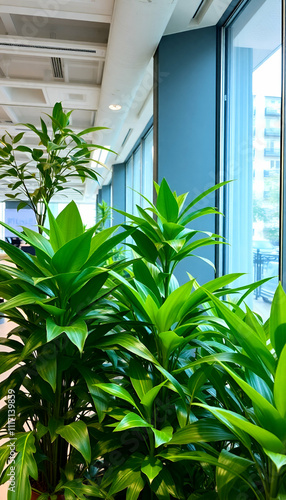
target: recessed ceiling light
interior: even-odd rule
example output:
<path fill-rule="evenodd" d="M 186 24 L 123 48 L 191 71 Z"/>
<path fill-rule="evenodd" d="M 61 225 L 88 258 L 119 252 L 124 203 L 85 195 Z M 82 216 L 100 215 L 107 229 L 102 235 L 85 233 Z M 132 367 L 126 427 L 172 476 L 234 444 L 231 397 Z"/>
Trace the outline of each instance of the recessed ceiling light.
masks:
<path fill-rule="evenodd" d="M 117 111 L 121 109 L 122 107 L 121 105 L 117 104 L 111 104 L 110 106 L 109 104 L 109 109 L 114 110 L 112 111 Z"/>

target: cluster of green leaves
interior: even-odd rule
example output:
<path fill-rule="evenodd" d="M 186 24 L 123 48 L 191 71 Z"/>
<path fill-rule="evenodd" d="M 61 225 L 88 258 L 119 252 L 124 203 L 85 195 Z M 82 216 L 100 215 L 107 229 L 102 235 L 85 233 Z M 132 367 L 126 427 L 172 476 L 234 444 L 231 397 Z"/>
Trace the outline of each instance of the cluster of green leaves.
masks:
<path fill-rule="evenodd" d="M 91 476 L 83 482 L 75 482 L 91 462 L 92 452 L 88 427 L 97 421 L 107 403 L 98 398 L 98 391 L 91 385 L 107 380 L 102 366 L 106 359 L 97 348 L 97 344 L 118 321 L 118 310 L 108 299 L 114 284 L 109 277 L 109 271 L 115 268 L 119 273 L 123 262 L 107 265 L 112 259 L 116 245 L 131 232 L 126 231 L 114 236 L 115 227 L 96 233 L 97 227 L 85 230 L 75 203 L 71 202 L 55 219 L 49 210 L 50 227 L 47 238 L 27 228 L 18 236 L 36 249 L 34 257 L 3 241 L 0 245 L 15 265 L 0 265 L 0 294 L 6 301 L 0 305 L 0 313 L 18 325 L 1 342 L 9 351 L 1 353 L 1 372 L 11 371 L 0 385 L 1 399 L 5 398 L 11 388 L 16 392 L 16 431 L 15 435 L 17 452 L 16 467 L 17 489 L 15 494 L 9 491 L 9 499 L 30 500 L 31 494 L 30 475 L 34 485 L 40 484 L 49 493 L 57 488 L 66 491 L 66 499 L 74 499 L 80 487 L 83 493 L 99 493 L 101 498 L 105 496 L 94 483 Z M 0 450 L 3 483 L 8 480 L 9 468 L 4 466 L 9 454 L 6 444 Z M 2 437 L 7 438 L 8 400 L 0 412 Z M 97 408 L 96 414 L 91 412 L 92 406 Z"/>
<path fill-rule="evenodd" d="M 244 299 L 261 283 L 235 288 L 233 282 L 241 275 L 233 274 L 215 279 L 201 286 L 191 275 L 188 282 L 180 287 L 173 274 L 177 263 L 198 248 L 222 242 L 218 235 L 207 233 L 201 239 L 199 232 L 187 227 L 197 217 L 218 212 L 212 207 L 195 210 L 194 205 L 221 185 L 216 186 L 199 196 L 184 209 L 186 195 L 176 196 L 164 179 L 158 188 L 157 204 L 148 203 L 155 219 L 139 207 L 137 217 L 129 214 L 122 232 L 114 236 L 115 227 L 97 232 L 100 224 L 85 232 L 75 205 L 71 203 L 55 220 L 49 212 L 50 228 L 48 238 L 26 229 L 21 237 L 36 248 L 36 257 L 30 256 L 4 242 L 0 244 L 17 266 L 0 266 L 0 293 L 6 300 L 0 307 L 3 313 L 18 325 L 2 343 L 11 351 L 2 355 L 1 371 L 13 370 L 0 385 L 1 398 L 11 389 L 16 391 L 17 477 L 21 479 L 21 489 L 9 494 L 9 500 L 30 500 L 31 488 L 42 493 L 39 500 L 48 500 L 49 495 L 63 492 L 67 500 L 98 498 L 113 500 L 178 499 L 182 500 L 283 499 L 285 485 L 285 398 L 283 390 L 286 334 L 286 297 L 280 286 L 277 290 L 269 321 L 263 325 L 261 318 L 243 304 Z M 134 258 L 130 262 L 118 259 L 116 245 L 131 235 Z M 8 480 L 8 447 L 6 443 L 0 448 L 1 482 Z M 1 428 L 7 424 L 7 406 L 0 411 Z"/>
<path fill-rule="evenodd" d="M 55 103 L 52 115 L 48 115 L 51 121 L 51 132 L 49 132 L 47 124 L 41 117 L 41 127 L 37 128 L 33 125 L 28 123 L 22 125 L 28 130 L 32 131 L 39 140 L 39 145 L 35 148 L 31 148 L 21 142 L 26 132 L 22 132 L 13 137 L 8 132 L 0 139 L 0 179 L 7 178 L 12 179 L 8 187 L 12 190 L 4 196 L 10 199 L 19 201 L 18 210 L 27 206 L 33 209 L 40 231 L 45 222 L 46 214 L 46 206 L 44 202 L 49 203 L 55 194 L 68 188 L 68 181 L 73 178 L 80 178 L 83 183 L 86 178 L 97 180 L 97 175 L 90 161 L 99 162 L 91 158 L 91 151 L 98 149 L 107 149 L 102 146 L 88 143 L 84 138 L 86 134 L 100 130 L 105 127 L 92 127 L 77 133 L 70 128 L 69 122 L 72 111 L 66 113 L 63 109 L 61 103 Z M 20 152 L 27 154 L 28 160 L 20 164 L 17 158 Z M 33 191 L 28 187 L 32 181 Z"/>

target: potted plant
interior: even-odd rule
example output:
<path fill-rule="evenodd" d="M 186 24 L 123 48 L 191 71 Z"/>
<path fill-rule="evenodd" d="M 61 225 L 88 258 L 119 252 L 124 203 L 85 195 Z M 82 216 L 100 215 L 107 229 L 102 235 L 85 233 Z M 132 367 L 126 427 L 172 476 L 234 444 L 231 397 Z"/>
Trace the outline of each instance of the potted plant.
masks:
<path fill-rule="evenodd" d="M 119 380 L 96 384 L 97 388 L 110 395 L 110 406 L 102 423 L 97 429 L 97 453 L 100 458 L 102 478 L 100 483 L 107 492 L 107 498 L 162 499 L 176 498 L 181 499 L 206 498 L 216 498 L 215 468 L 225 473 L 231 467 L 223 462 L 223 450 L 234 437 L 233 432 L 192 403 L 205 399 L 204 392 L 218 391 L 220 382 L 210 376 L 210 370 L 204 367 L 196 369 L 196 358 L 216 344 L 223 346 L 223 338 L 214 327 L 218 317 L 210 314 L 210 297 L 221 297 L 228 293 L 237 293 L 240 289 L 229 289 L 228 285 L 241 275 L 234 274 L 215 279 L 201 287 L 190 275 L 190 281 L 180 287 L 176 281 L 173 272 L 178 262 L 203 246 L 216 244 L 220 241 L 217 235 L 206 233 L 203 238 L 198 237 L 201 233 L 187 227 L 188 223 L 205 214 L 217 213 L 213 207 L 197 210 L 195 206 L 202 198 L 220 186 L 216 186 L 199 196 L 185 207 L 186 195 L 176 196 L 164 179 L 157 189 L 157 205 L 149 204 L 149 211 L 155 213 L 156 221 L 146 211 L 138 207 L 138 216 L 126 214 L 133 222 L 124 228 L 135 228 L 132 234 L 134 243 L 128 244 L 139 258 L 134 261 L 129 281 L 112 271 L 113 276 L 122 284 L 113 293 L 124 316 L 120 331 L 111 331 L 107 337 L 99 342 L 98 348 L 108 351 L 112 349 L 122 360 L 118 372 Z M 251 491 L 255 488 L 243 473 L 239 478 Z M 254 286 L 244 287 L 245 296 L 250 293 Z M 233 471 L 234 479 L 238 475 Z"/>
<path fill-rule="evenodd" d="M 47 207 L 53 196 L 70 188 L 68 181 L 74 178 L 79 178 L 83 183 L 87 178 L 97 181 L 98 175 L 90 162 L 102 164 L 91 157 L 91 152 L 98 149 L 107 149 L 102 146 L 90 143 L 83 139 L 85 135 L 106 128 L 104 127 L 92 127 L 77 133 L 70 128 L 69 121 L 72 111 L 66 112 L 62 109 L 62 104 L 59 102 L 54 105 L 52 115 L 47 115 L 51 122 L 51 131 L 49 131 L 48 123 L 41 118 L 41 127 L 37 128 L 33 125 L 28 123 L 23 125 L 28 131 L 32 131 L 36 136 L 39 142 L 38 146 L 34 148 L 29 147 L 21 142 L 25 134 L 25 130 L 13 137 L 7 132 L 0 140 L 0 179 L 9 177 L 11 181 L 8 186 L 11 192 L 4 194 L 8 199 L 18 201 L 18 210 L 28 206 L 33 210 L 40 234 L 45 223 Z M 28 159 L 22 163 L 17 159 L 20 152 L 27 154 Z"/>
<path fill-rule="evenodd" d="M 257 492 L 258 477 L 266 471 L 265 467 L 253 476 L 257 447 L 262 445 L 252 429 L 257 425 L 259 433 L 266 435 L 261 423 L 269 409 L 252 390 L 254 383 L 269 399 L 277 360 L 267 347 L 267 329 L 253 313 L 240 307 L 243 300 L 260 283 L 238 288 L 229 287 L 239 275 L 235 274 L 214 279 L 202 287 L 192 276 L 186 284 L 179 286 L 173 274 L 176 264 L 202 246 L 217 244 L 221 239 L 215 234 L 203 234 L 186 226 L 196 218 L 207 213 L 217 213 L 213 207 L 197 210 L 195 204 L 219 186 L 213 187 L 184 207 L 186 195 L 173 194 L 165 180 L 158 187 L 157 205 L 149 203 L 149 211 L 156 213 L 156 220 L 138 206 L 139 216 L 127 214 L 132 223 L 123 226 L 124 231 L 114 236 L 115 228 L 84 230 L 76 206 L 72 203 L 55 219 L 49 211 L 50 227 L 47 238 L 26 228 L 22 237 L 36 248 L 36 257 L 29 256 L 4 242 L 0 243 L 17 267 L 0 266 L 0 293 L 7 301 L 0 306 L 0 311 L 19 326 L 3 342 L 11 351 L 1 355 L 1 371 L 13 370 L 0 385 L 0 395 L 9 399 L 0 414 L 4 436 L 10 440 L 0 448 L 1 482 L 17 478 L 16 492 L 10 491 L 8 500 L 30 500 L 31 490 L 40 495 L 38 500 L 47 500 L 63 494 L 66 500 L 97 498 L 112 500 L 179 499 L 186 500 L 227 499 L 235 494 L 263 500 L 262 493 Z M 118 260 L 114 248 L 130 234 L 135 242 L 129 244 L 134 252 L 132 261 Z M 284 451 L 270 446 L 267 450 L 275 466 L 284 467 Z M 243 431 L 228 415 L 244 411 L 243 426 L 250 420 L 252 425 Z M 283 320 L 281 309 L 273 313 L 272 328 L 279 331 Z M 15 413 L 15 430 L 8 418 L 8 410 Z M 284 346 L 274 344 L 278 357 Z M 223 418 L 216 418 L 224 409 L 227 413 Z M 219 298 L 228 297 L 226 306 Z M 283 491 L 283 467 L 280 485 Z"/>
<path fill-rule="evenodd" d="M 126 265 L 121 262 L 112 263 L 116 245 L 131 232 L 126 231 L 114 236 L 115 226 L 95 234 L 97 226 L 85 231 L 76 204 L 72 201 L 55 220 L 48 208 L 50 227 L 47 237 L 25 228 L 21 238 L 35 247 L 36 255 L 31 256 L 1 240 L 0 246 L 7 254 L 15 266 L 0 265 L 1 284 L 0 293 L 6 300 L 0 307 L 1 314 L 18 325 L 0 342 L 11 351 L 1 353 L 1 373 L 12 370 L 0 385 L 1 398 L 6 398 L 6 404 L 0 411 L 2 437 L 10 440 L 0 448 L 0 459 L 2 474 L 2 482 L 9 481 L 8 499 L 30 500 L 32 490 L 41 500 L 57 498 L 57 494 L 64 494 L 66 499 L 82 498 L 86 495 L 105 499 L 105 493 L 93 480 L 95 474 L 92 462 L 93 456 L 89 428 L 100 420 L 107 403 L 92 384 L 107 381 L 105 363 L 109 358 L 98 349 L 97 344 L 119 320 L 116 309 L 107 300 L 114 285 L 109 276 L 109 271 L 114 268 L 119 270 Z"/>

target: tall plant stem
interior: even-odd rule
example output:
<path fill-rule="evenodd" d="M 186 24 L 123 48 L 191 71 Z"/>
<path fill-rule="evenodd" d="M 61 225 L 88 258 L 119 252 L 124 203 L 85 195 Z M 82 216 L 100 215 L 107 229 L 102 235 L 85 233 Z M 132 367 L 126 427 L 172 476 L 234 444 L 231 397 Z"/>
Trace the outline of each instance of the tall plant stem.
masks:
<path fill-rule="evenodd" d="M 269 492 L 269 500 L 276 500 L 278 493 L 279 474 L 278 473 L 275 464 L 271 461 L 269 459 L 269 487 L 270 485 Z"/>

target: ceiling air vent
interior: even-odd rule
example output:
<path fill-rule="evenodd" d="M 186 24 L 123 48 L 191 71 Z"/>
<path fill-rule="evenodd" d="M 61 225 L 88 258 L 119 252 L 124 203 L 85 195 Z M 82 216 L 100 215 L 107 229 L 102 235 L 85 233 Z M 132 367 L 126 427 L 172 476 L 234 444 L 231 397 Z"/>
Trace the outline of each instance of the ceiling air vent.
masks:
<path fill-rule="evenodd" d="M 196 23 L 200 23 L 208 10 L 213 2 L 213 0 L 201 0 L 192 18 L 192 20 L 198 22 Z"/>
<path fill-rule="evenodd" d="M 63 69 L 62 64 L 61 58 L 56 57 L 52 57 L 51 60 L 52 67 L 53 73 L 54 78 L 59 79 L 64 79 Z"/>
<path fill-rule="evenodd" d="M 130 128 L 127 133 L 121 145 L 122 148 L 124 145 L 125 145 L 133 130 L 134 129 Z"/>

